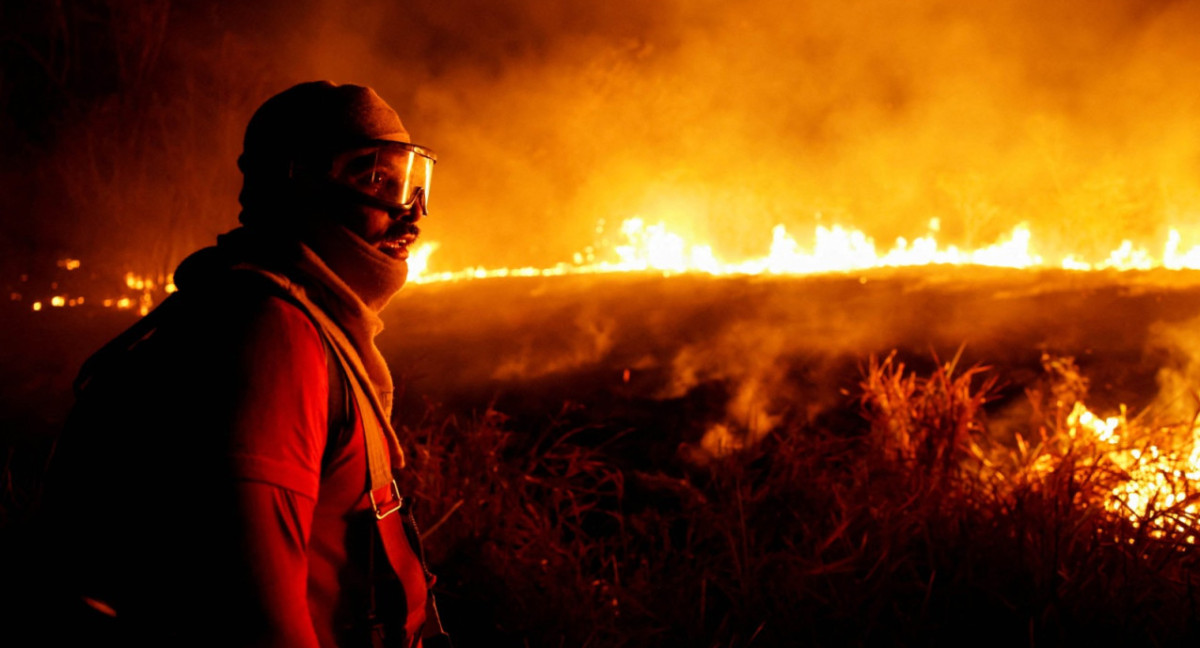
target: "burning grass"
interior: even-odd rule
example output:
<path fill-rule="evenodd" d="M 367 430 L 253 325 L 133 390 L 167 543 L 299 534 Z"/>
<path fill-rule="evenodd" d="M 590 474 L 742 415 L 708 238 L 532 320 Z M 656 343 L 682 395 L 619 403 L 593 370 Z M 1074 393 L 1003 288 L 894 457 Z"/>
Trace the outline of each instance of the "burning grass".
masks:
<path fill-rule="evenodd" d="M 412 461 L 404 489 L 416 495 L 446 619 L 461 645 L 598 646 L 722 646 L 997 643 L 1015 645 L 1124 641 L 1173 645 L 1193 639 L 1196 519 L 1193 422 L 1186 416 L 1123 413 L 1114 403 L 1131 402 L 1140 413 L 1158 388 L 1193 385 L 1194 284 L 1158 286 L 1150 275 L 1111 277 L 1065 273 L 963 273 L 956 271 L 805 279 L 594 277 L 529 278 L 423 287 L 391 319 L 382 346 L 405 387 L 398 410 Z M 35 413 L 65 411 L 66 395 L 45 388 L 53 375 L 66 386 L 83 356 L 128 323 L 117 310 L 95 309 L 93 328 L 23 310 L 14 320 L 37 333 L 16 337 L 45 344 L 8 347 L 9 365 L 38 376 L 8 387 L 9 397 L 41 403 Z M 31 443 L 6 456 L 0 540 L 24 518 L 41 464 Z M 920 348 L 952 349 L 965 339 L 974 359 L 987 359 L 993 368 L 929 357 Z M 12 424 L 38 439 L 51 436 L 55 422 L 30 415 Z M 1033 347 L 1073 352 L 1099 386 L 1095 394 L 1074 360 L 1025 352 Z M 493 315 L 485 327 L 465 304 L 487 304 Z M 722 425 L 737 443 L 703 444 Z M 422 407 L 423 396 L 448 404 Z"/>
<path fill-rule="evenodd" d="M 1121 639 L 1170 645 L 1193 637 L 1196 547 L 1190 424 L 1172 426 L 1121 417 L 1103 423 L 1083 415 L 1087 384 L 1070 358 L 1043 358 L 1044 376 L 1027 390 L 1028 416 L 1023 425 L 996 433 L 989 424 L 987 406 L 999 378 L 985 366 L 959 370 L 957 358 L 918 376 L 892 355 L 869 363 L 860 382 L 861 423 L 834 429 L 788 420 L 754 444 L 696 466 L 684 460 L 651 472 L 621 459 L 620 446 L 646 431 L 583 422 L 573 405 L 529 431 L 493 409 L 469 421 L 432 410 L 426 420 L 406 431 L 416 453 L 408 487 L 419 496 L 447 620 L 465 643 L 488 642 L 509 645 L 665 646 L 834 645 L 873 643 L 960 644 L 966 636 L 1015 645 Z"/>

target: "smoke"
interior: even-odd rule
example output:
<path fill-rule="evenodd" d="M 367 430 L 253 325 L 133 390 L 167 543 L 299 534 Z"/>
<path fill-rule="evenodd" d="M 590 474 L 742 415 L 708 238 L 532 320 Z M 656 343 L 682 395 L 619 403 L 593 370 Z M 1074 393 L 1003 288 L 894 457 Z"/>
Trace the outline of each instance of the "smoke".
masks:
<path fill-rule="evenodd" d="M 638 411 L 655 411 L 653 428 L 688 442 L 684 454 L 699 462 L 737 446 L 750 445 L 775 428 L 809 425 L 817 429 L 854 429 L 858 389 L 869 356 L 895 352 L 909 370 L 925 376 L 938 364 L 957 358 L 958 373 L 978 364 L 1000 381 L 989 425 L 995 434 L 1028 422 L 1031 415 L 1024 389 L 1037 387 L 1045 374 L 1042 357 L 1073 357 L 1092 387 L 1084 402 L 1098 414 L 1111 415 L 1123 404 L 1146 421 L 1187 422 L 1200 408 L 1200 346 L 1194 333 L 1200 325 L 1200 286 L 1191 275 L 1167 272 L 1132 275 L 944 267 L 812 277 L 716 277 L 689 275 L 668 278 L 636 274 L 580 275 L 421 285 L 403 293 L 387 312 L 380 347 L 411 396 L 478 406 L 498 394 L 500 411 L 551 411 L 567 401 L 585 403 L 614 420 L 646 425 Z M 401 411 L 424 412 L 413 398 Z"/>
<path fill-rule="evenodd" d="M 1127 0 L 1103 3 L 1020 0 L 1002 2 L 783 0 L 572 3 L 550 0 L 498 3 L 475 0 L 262 2 L 253 5 L 107 1 L 94 21 L 96 33 L 72 31 L 65 51 L 104 53 L 77 62 L 73 87 L 72 108 L 55 111 L 56 143 L 39 162 L 50 168 L 37 179 L 39 216 L 57 218 L 70 236 L 38 225 L 36 241 L 108 252 L 116 238 L 134 258 L 155 229 L 176 237 L 157 254 L 174 260 L 235 222 L 239 132 L 258 102 L 293 83 L 318 77 L 372 85 L 400 111 L 415 139 L 440 153 L 425 236 L 441 244 L 430 269 L 548 264 L 565 261 L 624 219 L 635 215 L 710 244 L 726 259 L 766 252 L 772 226 L 781 222 L 802 240 L 815 223 L 855 225 L 886 246 L 893 237 L 919 235 L 937 217 L 946 243 L 986 245 L 1019 222 L 1030 222 L 1040 252 L 1104 253 L 1125 238 L 1157 246 L 1169 225 L 1184 228 L 1184 246 L 1200 241 L 1187 227 L 1200 213 L 1200 86 L 1195 85 L 1200 7 L 1190 2 Z M 23 175 L 5 172 L 5 190 L 16 194 Z M 13 226 L 4 238 L 24 240 L 30 232 Z M 103 173 L 77 174 L 91 165 Z M 3 97 L 18 96 L 10 82 Z"/>
<path fill-rule="evenodd" d="M 1200 46 L 1190 36 L 1200 15 L 1190 3 L 1050 3 L 1027 0 L 980 5 L 946 1 L 850 3 L 821 0 L 807 3 L 769 2 L 624 3 L 579 9 L 552 2 L 511 3 L 502 9 L 463 1 L 394 13 L 394 24 L 426 34 L 401 47 L 394 33 L 377 31 L 372 53 L 395 73 L 380 76 L 402 100 L 415 134 L 444 153 L 429 232 L 446 245 L 433 266 L 546 264 L 561 261 L 594 240 L 593 226 L 637 215 L 713 245 L 726 258 L 766 251 L 772 224 L 783 223 L 803 235 L 818 221 L 852 224 L 883 241 L 918 234 L 936 217 L 949 243 L 985 245 L 1019 222 L 1030 222 L 1043 252 L 1103 253 L 1125 238 L 1157 245 L 1169 225 L 1186 225 L 1200 208 L 1196 179 L 1200 134 L 1195 124 L 1200 91 L 1191 80 Z M 323 52 L 342 51 L 336 38 Z"/>
<path fill-rule="evenodd" d="M 685 451 L 692 460 L 702 463 L 713 457 L 723 455 L 731 450 L 753 445 L 780 425 L 786 415 L 800 409 L 811 416 L 832 405 L 831 390 L 817 385 L 804 385 L 796 382 L 789 372 L 801 364 L 794 361 L 806 342 L 792 336 L 776 322 L 764 322 L 760 320 L 737 320 L 721 330 L 712 339 L 680 348 L 671 360 L 668 385 L 656 395 L 660 398 L 681 398 L 707 382 L 725 385 L 728 391 L 723 414 L 707 422 L 703 436 L 696 445 Z"/>
<path fill-rule="evenodd" d="M 1149 409 L 1163 421 L 1173 424 L 1190 421 L 1195 422 L 1200 412 L 1200 342 L 1195 334 L 1200 326 L 1200 315 L 1181 322 L 1158 322 L 1152 329 L 1146 345 L 1146 354 L 1158 358 L 1161 366 L 1156 375 L 1158 394 Z"/>
<path fill-rule="evenodd" d="M 612 349 L 615 323 L 611 318 L 591 305 L 586 305 L 571 317 L 571 325 L 564 327 L 562 322 L 556 322 L 554 326 L 541 327 L 537 337 L 513 338 L 512 348 L 497 354 L 501 361 L 492 373 L 492 379 L 499 381 L 528 380 L 590 368 L 605 358 Z"/>

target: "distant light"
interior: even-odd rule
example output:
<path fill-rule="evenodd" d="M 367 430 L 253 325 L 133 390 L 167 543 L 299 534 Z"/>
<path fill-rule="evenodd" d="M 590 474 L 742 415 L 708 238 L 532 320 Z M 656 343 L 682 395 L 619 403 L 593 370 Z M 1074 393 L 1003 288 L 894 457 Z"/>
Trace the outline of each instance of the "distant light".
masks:
<path fill-rule="evenodd" d="M 40 311 L 42 308 L 42 303 L 39 301 L 35 301 L 32 305 L 32 310 L 36 312 L 36 311 Z"/>
<path fill-rule="evenodd" d="M 127 297 L 123 297 L 118 300 L 116 305 L 118 309 L 129 309 L 132 305 L 132 301 Z"/>
<path fill-rule="evenodd" d="M 79 268 L 82 262 L 78 259 L 67 258 L 58 260 L 57 265 L 58 267 L 63 268 L 69 271 Z"/>
<path fill-rule="evenodd" d="M 10 300 L 13 301 L 20 301 L 22 297 L 21 293 L 15 292 L 11 292 L 10 295 Z"/>
<path fill-rule="evenodd" d="M 114 304 L 114 300 L 110 298 L 111 299 L 104 299 L 102 303 L 103 307 L 107 308 L 111 308 Z"/>
<path fill-rule="evenodd" d="M 62 296 L 55 296 L 51 298 L 51 306 L 56 307 L 63 307 L 66 303 L 66 299 Z"/>

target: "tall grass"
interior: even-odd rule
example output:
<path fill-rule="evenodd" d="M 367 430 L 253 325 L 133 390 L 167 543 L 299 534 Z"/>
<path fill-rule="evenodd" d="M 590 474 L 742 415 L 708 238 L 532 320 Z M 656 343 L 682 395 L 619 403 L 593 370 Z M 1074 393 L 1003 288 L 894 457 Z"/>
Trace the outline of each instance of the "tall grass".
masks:
<path fill-rule="evenodd" d="M 723 646 L 962 645 L 969 642 L 1021 646 L 1124 642 L 1139 645 L 1192 645 L 1197 638 L 1197 501 L 1192 420 L 1171 424 L 1121 415 L 1096 423 L 1082 415 L 1088 383 L 1070 358 L 1044 357 L 1042 377 L 1025 389 L 1023 415 L 992 420 L 1000 377 L 981 365 L 962 369 L 957 358 L 914 373 L 894 354 L 867 362 L 857 391 L 845 397 L 849 415 L 825 426 L 790 417 L 760 441 L 698 465 L 685 447 L 669 462 L 631 461 L 649 438 L 673 438 L 669 431 L 631 428 L 570 403 L 550 415 L 512 418 L 491 408 L 471 417 L 430 405 L 423 421 L 402 430 L 411 456 L 402 487 L 415 497 L 446 623 L 462 645 L 525 646 Z M 8 457 L 0 516 L 10 530 L 32 500 L 36 483 Z"/>
<path fill-rule="evenodd" d="M 562 646 L 724 646 L 996 643 L 1030 646 L 1122 640 L 1168 646 L 1194 640 L 1196 549 L 1189 543 L 1191 494 L 1134 515 L 1114 494 L 1134 476 L 1113 454 L 1157 444 L 1162 447 L 1183 428 L 1126 420 L 1120 445 L 1096 440 L 1070 414 L 1086 395 L 1086 382 L 1069 359 L 1045 358 L 1045 377 L 1027 392 L 1029 417 L 1020 430 L 1003 436 L 989 431 L 987 407 L 998 377 L 979 365 L 959 371 L 957 358 L 918 376 L 893 356 L 868 363 L 857 395 L 862 425 L 834 430 L 787 422 L 756 444 L 697 467 L 682 460 L 653 472 L 632 468 L 607 449 L 638 430 L 578 425 L 571 415 L 553 416 L 537 429 L 525 429 L 492 409 L 469 420 L 437 413 L 405 432 L 415 452 L 407 486 L 418 496 L 446 620 L 464 644 Z"/>

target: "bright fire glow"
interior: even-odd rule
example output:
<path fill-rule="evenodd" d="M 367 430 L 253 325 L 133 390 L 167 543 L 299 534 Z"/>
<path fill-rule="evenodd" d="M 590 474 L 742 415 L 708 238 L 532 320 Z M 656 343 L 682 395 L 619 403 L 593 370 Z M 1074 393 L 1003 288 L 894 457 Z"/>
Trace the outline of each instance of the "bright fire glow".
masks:
<path fill-rule="evenodd" d="M 861 231 L 839 225 L 816 225 L 810 247 L 803 246 L 782 224 L 773 227 L 767 252 L 759 257 L 733 261 L 718 258 L 710 243 L 692 242 L 660 222 L 652 224 L 637 216 L 624 221 L 619 229 L 623 242 L 612 247 L 609 260 L 598 260 L 593 248 L 575 255 L 575 263 L 562 263 L 546 268 L 533 267 L 488 269 L 481 267 L 439 272 L 430 271 L 430 259 L 439 244 L 428 242 L 416 248 L 409 262 L 409 281 L 424 283 L 515 276 L 542 276 L 618 272 L 703 273 L 715 275 L 799 275 L 932 265 L 972 265 L 1014 268 L 1059 268 L 1078 271 L 1171 269 L 1200 269 L 1200 244 L 1184 250 L 1179 230 L 1171 229 L 1159 256 L 1126 240 L 1103 259 L 1088 261 L 1071 254 L 1055 259 L 1037 251 L 1030 228 L 1021 223 L 992 244 L 974 249 L 963 249 L 937 241 L 938 221 L 931 221 L 928 234 L 911 240 L 898 237 L 890 247 L 880 249 L 873 238 Z"/>
<path fill-rule="evenodd" d="M 432 270 L 431 259 L 440 246 L 438 242 L 426 242 L 414 247 L 408 260 L 408 282 L 431 283 L 477 279 L 627 272 L 653 272 L 667 275 L 694 273 L 717 275 L 802 275 L 933 265 L 971 265 L 1019 269 L 1058 268 L 1073 271 L 1200 270 L 1200 245 L 1185 248 L 1180 230 L 1171 229 L 1159 255 L 1126 240 L 1104 258 L 1088 261 L 1072 253 L 1055 259 L 1037 250 L 1030 227 L 1021 223 L 989 245 L 969 250 L 941 243 L 936 236 L 940 226 L 936 218 L 929 223 L 928 233 L 913 239 L 897 238 L 890 247 L 882 248 L 865 232 L 840 225 L 814 227 L 810 245 L 803 244 L 783 224 L 773 227 L 764 255 L 738 260 L 721 259 L 710 244 L 690 241 L 663 223 L 649 223 L 639 216 L 625 220 L 618 229 L 622 241 L 603 250 L 593 246 L 573 255 L 573 261 L 547 267 L 487 268 L 481 266 L 451 271 Z M 124 277 L 125 289 L 142 293 L 135 298 L 103 299 L 103 306 L 130 309 L 136 304 L 140 313 L 146 314 L 161 297 L 177 291 L 171 274 L 154 278 L 127 271 Z M 73 270 L 81 265 L 78 259 L 59 260 L 58 266 Z M 66 305 L 65 297 L 55 296 L 49 302 L 54 306 Z"/>
<path fill-rule="evenodd" d="M 134 290 L 143 290 L 147 288 L 147 281 L 141 277 L 132 272 L 128 272 L 125 277 L 125 283 L 127 288 Z"/>
<path fill-rule="evenodd" d="M 608 260 L 594 247 L 575 255 L 574 261 L 545 268 L 534 267 L 489 269 L 480 267 L 434 273 L 428 266 L 439 243 L 427 242 L 414 249 L 408 261 L 410 282 L 427 283 L 505 277 L 627 272 L 704 273 L 715 275 L 798 275 L 934 265 L 972 265 L 1011 268 L 1060 268 L 1071 271 L 1200 270 L 1200 245 L 1185 249 L 1180 231 L 1171 229 L 1159 255 L 1126 240 L 1102 259 L 1089 261 L 1070 254 L 1056 260 L 1037 251 L 1030 228 L 1021 223 L 992 244 L 975 249 L 963 249 L 937 241 L 938 221 L 930 221 L 928 234 L 910 240 L 900 238 L 884 249 L 862 231 L 838 225 L 815 227 L 810 246 L 804 245 L 781 224 L 772 228 L 768 250 L 761 256 L 737 261 L 719 259 L 711 245 L 690 241 L 661 222 L 652 224 L 641 218 L 631 218 L 620 224 L 621 243 L 610 247 Z M 1085 443 L 1095 450 L 1095 465 L 1110 468 L 1118 477 L 1104 498 L 1104 508 L 1158 538 L 1195 529 L 1199 521 L 1196 486 L 1200 484 L 1200 426 L 1187 446 L 1169 448 L 1155 443 L 1132 443 L 1124 408 L 1116 416 L 1100 417 L 1078 402 L 1066 418 L 1067 432 L 1074 443 Z M 144 316 L 153 306 L 159 289 L 168 295 L 176 290 L 172 275 L 153 279 L 130 272 L 124 276 L 125 288 L 141 294 L 100 300 L 102 306 L 136 310 Z M 739 397 L 736 414 L 758 437 L 778 423 L 764 414 L 752 390 Z M 718 423 L 704 436 L 703 449 L 715 457 L 745 446 L 747 439 Z M 84 298 L 53 294 L 47 302 L 55 308 L 85 304 Z M 1055 469 L 1056 460 L 1047 453 L 1032 463 L 1033 472 L 1044 475 Z M 59 260 L 58 266 L 70 270 L 80 267 L 78 259 Z M 40 299 L 31 303 L 33 311 L 44 310 Z M 1186 535 L 1186 541 L 1194 544 L 1194 536 Z"/>
<path fill-rule="evenodd" d="M 1117 430 L 1122 424 L 1124 420 L 1124 412 L 1119 416 L 1109 417 L 1102 419 L 1091 412 L 1080 402 L 1076 402 L 1067 420 L 1069 434 L 1074 438 L 1079 431 L 1085 431 L 1091 434 L 1098 441 L 1112 445 L 1117 444 L 1120 440 Z"/>
<path fill-rule="evenodd" d="M 1124 478 L 1112 489 L 1104 503 L 1106 510 L 1126 518 L 1136 526 L 1148 524 L 1151 537 L 1160 538 L 1170 531 L 1183 533 L 1197 524 L 1196 487 L 1200 482 L 1200 429 L 1195 431 L 1188 448 L 1169 450 L 1148 442 L 1131 448 L 1129 443 L 1120 444 L 1123 430 L 1128 426 L 1124 410 L 1117 416 L 1101 418 L 1090 411 L 1081 403 L 1076 403 L 1067 420 L 1069 434 L 1076 439 L 1091 439 L 1110 449 L 1104 452 L 1102 460 L 1116 467 Z M 1188 543 L 1194 543 L 1194 536 L 1188 536 Z"/>

